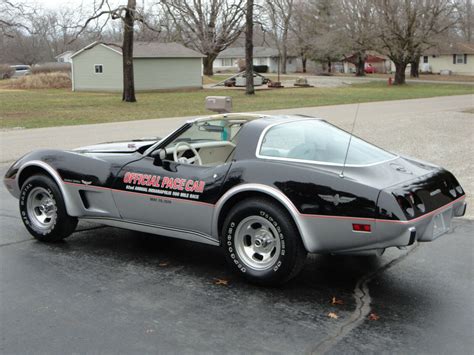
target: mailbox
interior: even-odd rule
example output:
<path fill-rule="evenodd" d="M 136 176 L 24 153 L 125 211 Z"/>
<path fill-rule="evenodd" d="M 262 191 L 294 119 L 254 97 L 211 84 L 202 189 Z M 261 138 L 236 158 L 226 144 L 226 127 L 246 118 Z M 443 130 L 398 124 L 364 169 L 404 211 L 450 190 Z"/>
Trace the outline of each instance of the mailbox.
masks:
<path fill-rule="evenodd" d="M 230 113 L 232 109 L 232 98 L 229 96 L 208 96 L 205 100 L 205 108 L 211 111 L 213 111 L 219 113 Z"/>

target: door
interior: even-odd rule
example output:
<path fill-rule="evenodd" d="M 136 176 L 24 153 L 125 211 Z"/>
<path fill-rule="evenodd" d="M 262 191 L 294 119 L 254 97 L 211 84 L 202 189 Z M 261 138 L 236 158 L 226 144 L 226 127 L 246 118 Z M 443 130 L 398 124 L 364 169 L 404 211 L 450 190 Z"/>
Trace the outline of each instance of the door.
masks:
<path fill-rule="evenodd" d="M 165 160 L 160 165 L 156 165 L 154 157 L 145 157 L 144 158 L 126 165 L 119 174 L 114 184 L 114 198 L 122 219 L 155 226 L 171 231 L 177 232 L 201 234 L 201 237 L 209 237 L 211 233 L 211 227 L 214 205 L 219 197 L 219 192 L 231 163 L 226 163 L 215 166 L 201 166 Z"/>
<path fill-rule="evenodd" d="M 154 158 L 152 153 L 123 167 L 114 183 L 114 198 L 122 219 L 129 221 L 159 227 L 164 234 L 190 239 L 189 235 L 193 234 L 198 238 L 211 239 L 212 221 L 215 204 L 220 196 L 220 192 L 230 166 L 237 142 L 237 134 L 246 120 L 225 117 L 220 119 L 213 118 L 188 123 L 156 147 L 153 153 L 159 153 Z"/>

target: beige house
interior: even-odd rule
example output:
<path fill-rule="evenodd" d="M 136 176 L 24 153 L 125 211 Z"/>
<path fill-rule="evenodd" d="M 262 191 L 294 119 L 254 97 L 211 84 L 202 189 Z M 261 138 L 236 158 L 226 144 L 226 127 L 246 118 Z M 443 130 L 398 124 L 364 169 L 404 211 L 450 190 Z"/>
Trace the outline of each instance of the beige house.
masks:
<path fill-rule="evenodd" d="M 245 47 L 232 47 L 224 50 L 218 55 L 213 64 L 213 70 L 217 72 L 225 70 L 231 70 L 238 71 L 239 64 L 239 60 L 245 60 Z M 279 63 L 279 54 L 277 49 L 266 47 L 254 47 L 253 52 L 253 65 L 264 65 L 268 66 L 268 72 L 277 72 Z M 297 72 L 297 58 L 293 55 L 287 55 L 286 68 L 287 72 Z"/>
<path fill-rule="evenodd" d="M 474 75 L 474 44 L 468 43 L 454 43 L 449 45 L 433 48 L 424 52 L 420 60 L 420 72 L 429 72 L 437 74 L 447 74 L 449 73 L 457 75 Z"/>
<path fill-rule="evenodd" d="M 171 89 L 202 88 L 202 55 L 177 43 L 135 42 L 134 47 L 134 68 L 135 90 L 140 91 Z M 119 46 L 96 42 L 78 51 L 71 56 L 72 62 L 72 91 L 122 91 L 123 85 L 122 52 Z"/>

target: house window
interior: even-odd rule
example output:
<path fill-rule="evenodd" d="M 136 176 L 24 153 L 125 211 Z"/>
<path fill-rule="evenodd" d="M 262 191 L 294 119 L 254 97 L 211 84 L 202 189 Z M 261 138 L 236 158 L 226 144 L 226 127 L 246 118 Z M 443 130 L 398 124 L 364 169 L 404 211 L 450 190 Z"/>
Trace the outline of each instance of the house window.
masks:
<path fill-rule="evenodd" d="M 467 62 L 467 56 L 463 54 L 457 54 L 453 55 L 453 63 L 456 64 L 466 64 Z"/>
<path fill-rule="evenodd" d="M 226 59 L 222 59 L 223 65 L 224 66 L 232 66 L 233 64 L 233 59 L 231 58 L 224 58 Z"/>
<path fill-rule="evenodd" d="M 423 63 L 428 63 L 428 56 L 423 56 Z"/>
<path fill-rule="evenodd" d="M 290 57 L 288 60 L 288 64 L 292 64 L 292 60 Z"/>
<path fill-rule="evenodd" d="M 101 64 L 95 64 L 94 67 L 95 73 L 98 74 L 102 74 L 103 72 L 103 65 Z"/>

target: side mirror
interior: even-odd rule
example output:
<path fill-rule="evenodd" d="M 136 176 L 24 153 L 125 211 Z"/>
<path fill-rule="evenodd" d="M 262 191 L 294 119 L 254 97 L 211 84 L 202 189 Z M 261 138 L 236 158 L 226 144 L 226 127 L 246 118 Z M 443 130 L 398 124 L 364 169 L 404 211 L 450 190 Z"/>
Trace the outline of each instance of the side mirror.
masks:
<path fill-rule="evenodd" d="M 154 159 L 153 164 L 157 166 L 161 166 L 163 163 L 163 161 L 166 157 L 166 149 L 162 148 L 164 149 L 158 149 L 154 151 L 150 154 L 150 158 L 151 157 Z"/>

